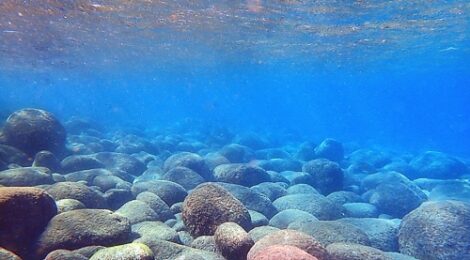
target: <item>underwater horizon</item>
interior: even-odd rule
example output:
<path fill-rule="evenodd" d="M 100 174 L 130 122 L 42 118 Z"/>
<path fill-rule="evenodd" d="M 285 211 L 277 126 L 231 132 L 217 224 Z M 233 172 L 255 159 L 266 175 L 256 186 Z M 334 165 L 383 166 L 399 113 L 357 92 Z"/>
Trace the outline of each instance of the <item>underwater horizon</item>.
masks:
<path fill-rule="evenodd" d="M 470 260 L 470 2 L 463 0 L 311 0 L 111 0 L 0 0 L 0 260 L 134 260 Z"/>

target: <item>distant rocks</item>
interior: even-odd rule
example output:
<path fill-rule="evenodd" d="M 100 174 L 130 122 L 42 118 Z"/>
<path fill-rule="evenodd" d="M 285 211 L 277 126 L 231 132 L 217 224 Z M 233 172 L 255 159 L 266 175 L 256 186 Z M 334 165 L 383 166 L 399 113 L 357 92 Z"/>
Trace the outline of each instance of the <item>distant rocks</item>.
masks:
<path fill-rule="evenodd" d="M 194 236 L 209 235 L 213 235 L 219 225 L 228 222 L 234 222 L 236 223 L 245 229 L 249 229 L 251 225 L 251 220 L 248 211 L 243 204 L 222 187 L 216 184 L 208 183 L 199 186 L 188 195 L 184 201 L 182 214 L 183 220 L 190 233 Z"/>
<path fill-rule="evenodd" d="M 320 158 L 324 158 L 332 161 L 339 162 L 344 159 L 344 152 L 343 145 L 339 142 L 336 140 L 329 138 L 327 139 L 326 139 L 318 145 L 315 149 L 315 153 L 316 157 Z"/>
<path fill-rule="evenodd" d="M 3 133 L 7 144 L 13 146 L 30 155 L 34 155 L 38 152 L 44 150 L 55 152 L 62 152 L 65 147 L 66 133 L 65 129 L 60 122 L 56 119 L 54 115 L 46 111 L 38 109 L 27 108 L 16 111 L 9 116 L 3 128 Z"/>
<path fill-rule="evenodd" d="M 224 128 L 215 128 L 190 120 L 177 123 L 174 127 L 145 129 L 127 128 L 108 130 L 88 120 L 74 118 L 66 123 L 67 137 L 63 127 L 49 112 L 35 109 L 23 109 L 12 114 L 0 131 L 0 259 L 51 260 L 119 259 L 198 260 L 358 260 L 469 259 L 470 207 L 465 201 L 470 201 L 469 160 L 431 151 L 418 154 L 396 153 L 381 148 L 361 149 L 354 143 L 342 143 L 330 138 L 317 142 L 303 142 L 290 134 L 279 136 L 269 135 L 233 133 Z"/>
<path fill-rule="evenodd" d="M 451 179 L 460 177 L 464 174 L 468 173 L 468 168 L 464 163 L 459 160 L 455 158 L 440 152 L 428 151 L 414 158 L 410 163 L 411 167 L 416 171 L 416 176 L 412 177 L 417 178 L 424 177 L 438 179 Z"/>

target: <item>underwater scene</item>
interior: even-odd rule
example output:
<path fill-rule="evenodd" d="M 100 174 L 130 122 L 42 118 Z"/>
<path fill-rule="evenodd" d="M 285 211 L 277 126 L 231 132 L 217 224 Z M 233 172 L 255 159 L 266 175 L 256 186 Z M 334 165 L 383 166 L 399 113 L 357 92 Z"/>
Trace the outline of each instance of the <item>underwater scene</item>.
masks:
<path fill-rule="evenodd" d="M 48 0 L 0 0 L 0 260 L 421 260 L 470 260 L 470 1 L 464 0 Z"/>

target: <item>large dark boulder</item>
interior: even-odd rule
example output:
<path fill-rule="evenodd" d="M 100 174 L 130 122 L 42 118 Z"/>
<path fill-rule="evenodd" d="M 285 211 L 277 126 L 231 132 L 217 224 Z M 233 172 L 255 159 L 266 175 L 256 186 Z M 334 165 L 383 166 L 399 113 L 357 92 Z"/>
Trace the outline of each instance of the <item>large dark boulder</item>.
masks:
<path fill-rule="evenodd" d="M 46 111 L 38 109 L 27 108 L 16 111 L 9 116 L 6 122 L 3 130 L 3 134 L 7 143 L 8 144 L 18 148 L 30 155 L 34 155 L 41 150 L 46 150 L 54 152 L 61 152 L 64 150 L 66 137 L 66 133 L 65 129 L 60 122 L 56 119 L 54 115 Z"/>

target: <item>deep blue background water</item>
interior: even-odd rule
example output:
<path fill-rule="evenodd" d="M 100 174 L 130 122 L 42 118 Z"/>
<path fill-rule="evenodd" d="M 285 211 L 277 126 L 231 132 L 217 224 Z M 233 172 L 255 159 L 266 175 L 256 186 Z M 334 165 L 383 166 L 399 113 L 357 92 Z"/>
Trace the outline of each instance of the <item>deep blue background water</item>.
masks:
<path fill-rule="evenodd" d="M 237 132 L 251 131 L 273 134 L 293 133 L 303 140 L 318 141 L 328 136 L 342 141 L 411 151 L 438 150 L 470 157 L 470 76 L 469 29 L 464 11 L 470 6 L 463 1 L 451 1 L 422 5 L 410 3 L 402 6 L 393 3 L 358 6 L 351 2 L 331 5 L 339 14 L 327 9 L 315 15 L 304 15 L 309 3 L 300 2 L 296 5 L 264 7 L 274 12 L 246 13 L 243 0 L 240 8 L 228 3 L 195 7 L 187 13 L 165 16 L 163 10 L 161 16 L 175 22 L 154 27 L 152 33 L 139 27 L 146 18 L 145 8 L 136 11 L 128 6 L 116 18 L 121 23 L 125 12 L 125 28 L 101 12 L 93 19 L 94 9 L 83 20 L 71 5 L 49 12 L 57 15 L 28 22 L 28 15 L 0 18 L 1 35 L 0 42 L 0 115 L 4 118 L 13 110 L 24 107 L 36 107 L 50 110 L 64 120 L 72 116 L 89 117 L 106 126 L 121 127 L 137 126 L 141 128 L 164 127 L 188 118 L 230 128 Z M 189 15 L 199 11 L 211 18 L 220 15 L 218 22 L 210 19 L 213 28 Z M 115 59 L 114 66 L 107 67 L 93 61 Z M 184 18 L 198 25 L 192 27 L 178 22 Z M 7 22 L 16 20 L 24 25 L 12 28 Z M 300 28 L 301 34 L 289 35 L 291 28 Z M 29 38 L 22 36 L 22 29 L 30 31 Z M 182 4 L 173 8 L 185 10 L 190 8 Z"/>

